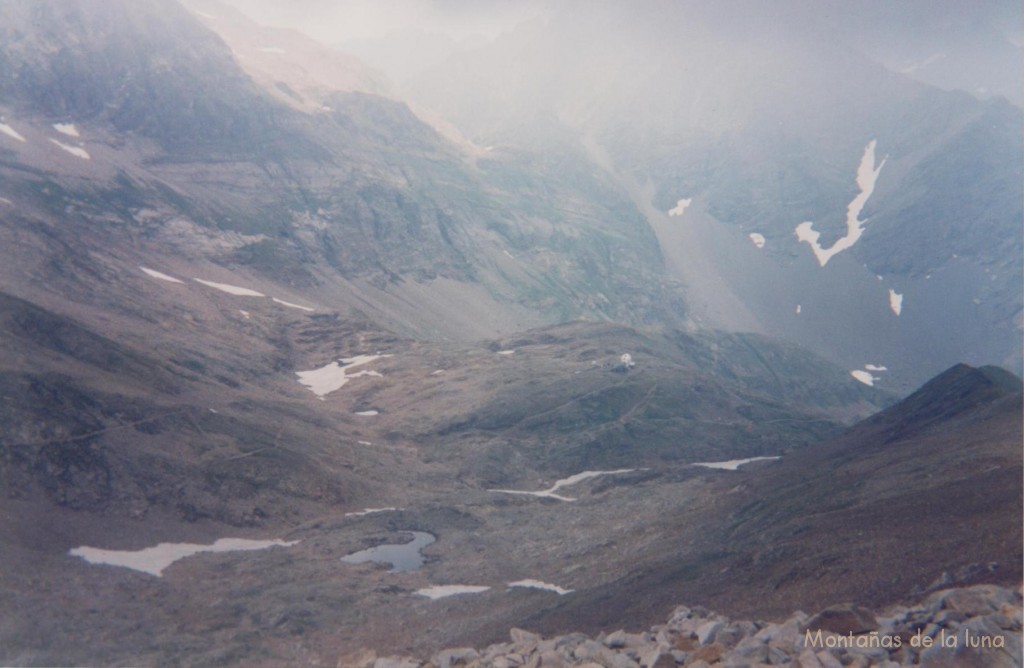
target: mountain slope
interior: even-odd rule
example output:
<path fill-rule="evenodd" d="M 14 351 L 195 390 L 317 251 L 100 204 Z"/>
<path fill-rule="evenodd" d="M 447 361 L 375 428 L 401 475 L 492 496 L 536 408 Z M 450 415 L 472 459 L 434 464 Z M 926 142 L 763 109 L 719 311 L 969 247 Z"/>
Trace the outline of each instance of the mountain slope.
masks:
<path fill-rule="evenodd" d="M 72 309 L 81 320 L 14 298 L 4 299 L 2 374 L 5 394 L 0 531 L 5 547 L 4 598 L 7 609 L 26 611 L 3 619 L 0 646 L 5 663 L 143 663 L 175 656 L 188 661 L 266 665 L 342 654 L 353 646 L 394 644 L 426 639 L 424 619 L 438 630 L 436 643 L 450 642 L 472 628 L 465 615 L 507 628 L 541 605 L 531 594 L 477 602 L 442 616 L 415 589 L 467 579 L 493 584 L 531 577 L 593 587 L 616 577 L 622 556 L 605 564 L 608 522 L 617 535 L 648 524 L 664 505 L 649 505 L 651 486 L 665 467 L 696 460 L 752 456 L 808 443 L 839 428 L 836 420 L 883 398 L 819 359 L 769 341 L 640 333 L 620 327 L 578 324 L 528 333 L 510 341 L 444 345 L 404 340 L 331 314 L 307 315 L 263 298 L 221 294 L 200 284 L 178 284 L 142 276 L 122 286 L 117 280 L 107 288 L 119 307 Z M 68 553 L 72 549 L 139 550 L 170 542 L 208 545 L 223 537 L 302 541 L 286 550 L 191 557 L 175 563 L 159 578 L 125 568 L 91 565 Z M 380 542 L 401 542 L 407 530 L 427 531 L 438 537 L 425 568 L 405 575 L 340 564 L 338 558 Z M 572 487 L 579 504 L 522 499 L 492 489 L 538 489 L 592 467 L 643 469 Z M 295 372 L 378 352 L 389 355 L 357 368 L 350 382 L 322 399 L 299 383 Z M 625 372 L 615 370 L 623 350 L 631 350 L 637 365 Z M 183 630 L 180 615 L 184 609 L 206 609 Z M 55 582 L 73 582 L 71 598 L 54 596 Z M 807 381 L 779 383 L 775 373 L 790 379 L 804 365 Z M 591 566 L 559 575 L 566 563 Z"/>
<path fill-rule="evenodd" d="M 1003 564 L 1016 557 L 999 514 L 1015 491 L 1006 468 L 968 469 L 965 457 L 1020 468 L 1014 382 L 996 371 L 958 370 L 922 395 L 824 447 L 820 443 L 894 399 L 825 358 L 765 335 L 698 328 L 662 239 L 635 182 L 588 159 L 600 152 L 547 114 L 522 131 L 547 135 L 545 150 L 454 144 L 423 123 L 403 104 L 368 92 L 302 91 L 330 109 L 291 106 L 246 75 L 224 43 L 192 13 L 167 0 L 62 1 L 0 0 L 0 456 L 0 545 L 0 663 L 16 665 L 153 664 L 322 665 L 363 646 L 406 652 L 505 637 L 510 626 L 601 625 L 612 610 L 650 618 L 669 596 L 763 609 L 846 594 L 855 584 L 875 597 L 887 578 L 820 587 L 786 570 L 796 560 L 863 558 L 834 543 L 806 544 L 823 524 L 794 525 L 806 508 L 786 490 L 802 490 L 826 518 L 855 508 L 871 520 L 883 499 L 916 511 L 946 510 L 935 481 L 957 488 L 964 502 L 947 515 L 972 521 L 945 528 L 936 544 L 948 547 L 899 572 L 902 589 L 958 578 L 1013 579 Z M 348 559 L 379 545 L 399 546 L 430 534 L 409 571 Z M 882 478 L 882 454 L 862 443 L 885 433 L 906 452 Z M 859 516 L 849 522 L 891 556 L 897 548 Z M 920 450 L 947 453 L 954 437 L 963 449 L 925 466 Z M 919 532 L 932 536 L 941 517 L 929 513 Z M 478 593 L 435 599 L 456 585 Z M 850 489 L 843 497 L 830 494 L 837 478 Z M 775 601 L 763 587 L 765 578 L 782 593 Z"/>
<path fill-rule="evenodd" d="M 655 230 L 673 275 L 687 286 L 689 318 L 727 329 L 764 332 L 794 340 L 852 369 L 869 364 L 889 367 L 878 382 L 907 391 L 955 362 L 998 363 L 1020 372 L 1021 240 L 1024 117 L 1020 109 L 1000 99 L 982 102 L 960 92 L 941 92 L 884 69 L 848 44 L 851 36 L 816 23 L 827 10 L 795 3 L 770 10 L 755 3 L 646 3 L 628 9 L 614 3 L 557 6 L 550 19 L 526 23 L 495 41 L 420 74 L 407 93 L 420 104 L 437 110 L 477 143 L 529 147 L 542 152 L 554 136 L 584 146 L 589 158 L 618 178 Z M 825 266 L 796 230 L 809 222 L 823 250 L 846 238 Z M 857 175 L 869 146 L 877 172 L 870 188 L 861 190 Z M 879 6 L 841 10 L 868 14 L 857 26 L 878 19 Z M 856 200 L 859 231 L 847 237 Z M 506 83 L 499 87 L 486 84 L 496 76 Z M 711 268 L 689 271 L 703 259 Z"/>
<path fill-rule="evenodd" d="M 256 87 L 234 67 L 230 50 L 210 36 L 178 3 L 150 0 L 138 3 L 33 3 L 5 0 L 2 6 L 6 20 L 0 34 L 2 73 L 0 92 L 11 116 L 41 113 L 60 122 L 108 122 L 120 132 L 138 133 L 153 139 L 171 154 L 194 152 L 217 155 L 222 153 L 279 154 L 300 137 L 284 126 L 285 120 L 274 105 L 252 94 Z"/>
<path fill-rule="evenodd" d="M 371 309 L 376 318 L 407 332 L 466 339 L 582 316 L 638 322 L 673 319 L 681 309 L 677 290 L 664 274 L 657 244 L 624 193 L 603 174 L 571 164 L 533 165 L 529 156 L 493 154 L 448 142 L 398 102 L 360 92 L 323 92 L 325 106 L 306 113 L 283 104 L 247 77 L 223 42 L 199 23 L 199 17 L 166 0 L 92 12 L 88 3 L 29 3 L 6 0 L 3 34 L 3 123 L 11 130 L 0 135 L 0 156 L 5 174 L 3 215 L 86 226 L 87 234 L 101 235 L 117 227 L 129 234 L 139 253 L 154 258 L 178 253 L 248 270 L 285 285 L 304 288 L 310 298 L 333 307 Z"/>
<path fill-rule="evenodd" d="M 665 557 L 645 560 L 612 588 L 576 598 L 552 616 L 537 616 L 536 628 L 577 628 L 584 618 L 595 628 L 610 628 L 621 613 L 636 619 L 656 618 L 678 601 L 711 606 L 737 614 L 783 617 L 798 609 L 815 610 L 847 601 L 871 607 L 903 603 L 933 589 L 978 582 L 999 582 L 1014 586 L 1022 580 L 1021 381 L 1002 369 L 956 366 L 929 382 L 917 392 L 821 446 L 792 453 L 780 462 L 718 475 L 716 501 L 698 517 L 663 517 L 658 525 L 659 536 L 636 548 L 645 554 L 664 553 Z M 601 612 L 598 600 L 628 600 L 627 608 L 612 615 Z"/>
<path fill-rule="evenodd" d="M 361 92 L 384 95 L 389 94 L 389 86 L 383 76 L 353 57 L 324 46 L 296 31 L 262 27 L 252 22 L 240 12 L 216 0 L 195 0 L 184 4 L 207 26 L 218 34 L 225 41 L 239 65 L 260 85 L 282 102 L 309 111 L 327 111 L 324 102 L 335 92 Z"/>

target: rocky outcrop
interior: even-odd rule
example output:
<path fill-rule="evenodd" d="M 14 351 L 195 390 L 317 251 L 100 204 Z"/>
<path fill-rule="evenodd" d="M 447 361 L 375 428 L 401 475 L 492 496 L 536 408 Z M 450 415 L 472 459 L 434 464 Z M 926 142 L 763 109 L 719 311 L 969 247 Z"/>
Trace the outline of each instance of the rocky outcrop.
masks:
<path fill-rule="evenodd" d="M 783 665 L 811 668 L 926 666 L 937 668 L 946 666 L 1011 667 L 1022 665 L 1022 591 L 991 585 L 978 586 L 937 591 L 915 606 L 890 609 L 878 615 L 854 605 L 833 606 L 813 616 L 798 611 L 783 622 L 735 621 L 702 608 L 677 607 L 667 622 L 636 634 L 622 630 L 591 637 L 578 633 L 548 638 L 514 627 L 510 632 L 510 641 L 478 650 L 471 648 L 444 649 L 427 660 L 398 656 L 380 657 L 370 650 L 341 658 L 338 668 L 416 668 L 495 667 L 561 668 L 575 665 L 596 668 L 666 668 L 671 666 L 740 668 Z"/>

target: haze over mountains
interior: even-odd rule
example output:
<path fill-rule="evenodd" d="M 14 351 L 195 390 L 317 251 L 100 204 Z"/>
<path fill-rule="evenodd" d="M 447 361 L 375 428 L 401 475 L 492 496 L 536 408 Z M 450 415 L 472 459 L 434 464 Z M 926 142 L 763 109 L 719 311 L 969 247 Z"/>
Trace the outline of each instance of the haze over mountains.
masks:
<path fill-rule="evenodd" d="M 1000 99 L 986 102 L 917 85 L 801 23 L 802 13 L 778 16 L 765 5 L 730 7 L 700 3 L 647 3 L 635 8 L 611 2 L 600 10 L 578 11 L 570 5 L 547 21 L 523 25 L 496 41 L 419 75 L 408 85 L 414 100 L 441 111 L 473 140 L 486 145 L 527 144 L 545 153 L 581 151 L 616 175 L 657 232 L 671 273 L 685 282 L 691 296 L 691 316 L 714 326 L 758 330 L 795 340 L 845 364 L 872 363 L 888 366 L 892 382 L 918 383 L 951 363 L 986 350 L 999 362 L 1019 368 L 1021 164 L 1021 109 Z M 861 195 L 863 235 L 823 267 L 795 230 L 811 220 L 825 249 L 850 233 L 848 206 Z M 861 187 L 857 172 L 869 145 L 878 174 L 870 192 Z M 681 200 L 690 201 L 691 218 L 664 219 Z M 708 264 L 693 272 L 696 255 Z"/>
<path fill-rule="evenodd" d="M 970 63 L 939 80 L 893 70 L 892 59 L 921 53 L 950 26 L 938 21 L 900 54 L 877 28 L 886 13 L 868 4 L 846 40 L 832 39 L 845 18 L 794 3 L 775 13 L 753 3 L 550 3 L 479 20 L 508 28 L 404 67 L 366 62 L 282 27 L 266 27 L 213 0 L 0 0 L 0 476 L 3 480 L 0 663 L 17 665 L 330 663 L 361 646 L 404 653 L 496 641 L 517 625 L 548 633 L 655 623 L 676 603 L 713 606 L 727 613 L 778 617 L 847 600 L 883 607 L 950 584 L 1021 582 L 1021 291 L 1024 116 L 987 62 L 1020 69 L 1004 5 L 981 8 L 959 42 Z M 413 531 L 426 562 L 406 573 L 340 559 L 376 545 L 405 543 Z M 984 92 L 959 90 L 977 68 L 989 73 Z M 362 54 L 388 46 L 387 36 L 363 40 Z"/>
<path fill-rule="evenodd" d="M 428 122 L 499 152 L 527 148 L 550 163 L 588 163 L 612 177 L 657 235 L 666 274 L 687 287 L 690 323 L 784 336 L 852 368 L 887 366 L 888 373 L 877 380 L 904 392 L 955 362 L 1000 363 L 1021 372 L 1020 238 L 1022 163 L 1020 9 L 1011 3 L 973 4 L 967 21 L 956 21 L 956 10 L 925 3 L 873 3 L 854 8 L 842 3 L 644 3 L 634 8 L 615 3 L 555 3 L 524 5 L 525 21 L 495 10 L 488 25 L 480 20 L 486 10 L 463 10 L 465 25 L 506 30 L 482 45 L 455 31 L 461 11 L 448 7 L 418 15 L 425 26 L 417 37 L 411 24 L 363 6 L 381 22 L 389 18 L 401 31 L 347 43 L 393 76 L 401 93 Z M 817 244 L 828 249 L 847 236 L 826 268 L 796 229 L 809 221 L 820 235 Z M 879 172 L 870 193 L 859 188 L 857 176 L 867 146 L 873 145 Z M 671 215 L 680 201 L 692 202 L 689 219 Z M 428 44 L 453 39 L 443 58 Z M 846 209 L 862 197 L 856 224 Z M 922 65 L 940 47 L 950 52 Z M 944 90 L 914 84 L 918 80 L 940 84 Z M 287 18 L 302 25 L 300 9 Z"/>

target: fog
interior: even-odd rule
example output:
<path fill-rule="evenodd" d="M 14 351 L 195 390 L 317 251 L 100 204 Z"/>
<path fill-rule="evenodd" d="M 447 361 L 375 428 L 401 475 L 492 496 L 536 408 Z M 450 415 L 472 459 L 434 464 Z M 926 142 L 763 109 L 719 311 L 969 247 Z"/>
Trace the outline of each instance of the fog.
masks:
<path fill-rule="evenodd" d="M 643 23 L 677 33 L 674 44 L 661 44 L 673 51 L 688 34 L 726 32 L 753 43 L 774 36 L 776 50 L 789 42 L 811 39 L 828 40 L 860 52 L 892 71 L 944 89 L 961 89 L 979 97 L 1004 96 L 1019 105 L 1024 104 L 1020 83 L 1024 23 L 1020 3 L 1009 0 L 966 2 L 962 0 L 846 3 L 835 0 L 790 0 L 771 4 L 744 0 L 728 0 L 720 2 L 650 0 L 642 3 L 578 2 L 571 0 L 489 0 L 481 3 L 468 0 L 300 0 L 286 3 L 275 0 L 224 0 L 263 25 L 297 29 L 318 40 L 354 54 L 385 74 L 401 87 L 422 72 L 439 66 L 459 52 L 480 48 L 533 22 L 554 23 L 569 32 L 558 35 L 560 52 L 547 55 L 557 61 L 596 44 L 612 48 L 633 36 L 651 47 L 652 33 L 643 31 Z M 575 22 L 585 23 L 600 16 L 613 17 L 602 33 L 588 33 L 582 45 Z"/>
<path fill-rule="evenodd" d="M 327 0 L 297 0 L 285 3 L 278 0 L 225 0 L 251 18 L 266 25 L 298 29 L 327 44 L 336 44 L 380 38 L 413 30 L 443 35 L 458 40 L 474 37 L 490 38 L 546 11 L 541 0 L 493 0 L 482 2 L 467 0 L 350 0 L 346 2 Z"/>

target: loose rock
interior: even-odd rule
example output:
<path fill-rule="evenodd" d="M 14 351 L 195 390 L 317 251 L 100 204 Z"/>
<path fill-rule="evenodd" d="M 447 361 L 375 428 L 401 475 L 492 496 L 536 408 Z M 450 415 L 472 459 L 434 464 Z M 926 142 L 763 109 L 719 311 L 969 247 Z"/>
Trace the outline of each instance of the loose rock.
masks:
<path fill-rule="evenodd" d="M 700 608 L 676 607 L 667 623 L 638 634 L 621 629 L 593 639 L 579 632 L 546 639 L 535 633 L 516 628 L 510 630 L 511 643 L 496 644 L 484 649 L 459 648 L 439 651 L 428 662 L 409 657 L 381 657 L 369 650 L 339 660 L 337 668 L 418 668 L 422 667 L 555 668 L 583 667 L 598 668 L 726 668 L 732 666 L 797 666 L 801 668 L 893 668 L 911 665 L 932 667 L 1022 668 L 1022 596 L 1020 590 L 985 584 L 961 589 L 949 589 L 933 593 L 918 606 L 888 610 L 883 616 L 854 605 L 833 606 L 810 617 L 799 611 L 781 623 L 734 621 Z M 957 647 L 941 645 L 952 637 L 957 638 Z"/>

